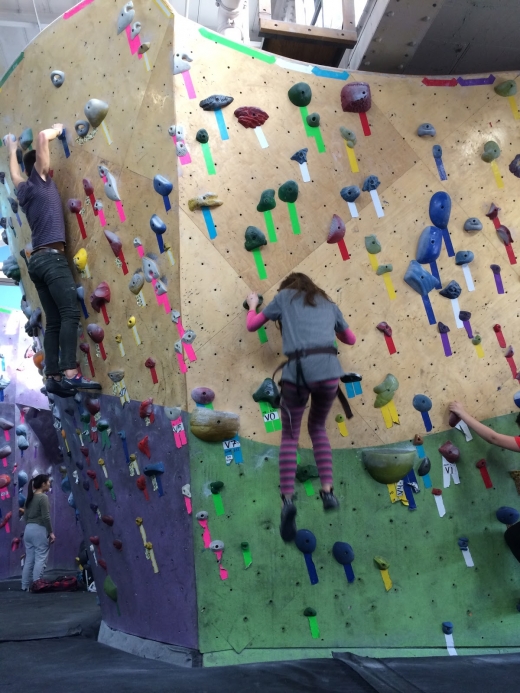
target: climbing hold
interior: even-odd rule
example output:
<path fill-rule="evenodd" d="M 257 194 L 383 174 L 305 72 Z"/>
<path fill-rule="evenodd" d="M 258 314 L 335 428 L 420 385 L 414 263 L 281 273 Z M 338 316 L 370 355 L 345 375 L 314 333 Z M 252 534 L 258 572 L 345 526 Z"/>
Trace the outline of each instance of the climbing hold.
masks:
<path fill-rule="evenodd" d="M 121 199 L 118 192 L 116 180 L 106 166 L 102 165 L 98 165 L 98 170 L 100 177 L 105 178 L 104 187 L 105 193 L 110 200 L 117 202 Z"/>
<path fill-rule="evenodd" d="M 354 552 L 350 544 L 343 542 L 338 542 L 334 543 L 332 550 L 333 555 L 336 561 L 342 565 L 346 565 L 351 564 L 355 557 Z"/>
<path fill-rule="evenodd" d="M 383 557 L 379 556 L 375 556 L 373 560 L 377 567 L 381 570 L 388 570 L 390 566 L 389 562 L 384 559 Z"/>
<path fill-rule="evenodd" d="M 140 292 L 143 286 L 145 281 L 143 271 L 139 269 L 135 272 L 130 281 L 128 286 L 131 292 L 136 295 Z"/>
<path fill-rule="evenodd" d="M 489 265 L 492 270 L 493 274 L 500 275 L 501 271 L 501 267 L 500 266 L 496 264 Z"/>
<path fill-rule="evenodd" d="M 425 456 L 421 462 L 418 468 L 418 473 L 420 477 L 424 476 L 430 472 L 431 467 L 431 463 L 429 458 Z"/>
<path fill-rule="evenodd" d="M 308 607 L 304 610 L 303 615 L 310 618 L 311 617 L 316 617 L 317 613 L 316 610 L 310 607 Z"/>
<path fill-rule="evenodd" d="M 113 545 L 118 551 L 122 551 L 123 545 L 122 541 L 116 539 L 112 541 Z"/>
<path fill-rule="evenodd" d="M 119 237 L 114 233 L 107 229 L 103 232 L 106 238 L 109 243 L 114 255 L 118 256 L 121 252 L 122 248 L 122 243 Z"/>
<path fill-rule="evenodd" d="M 414 395 L 412 403 L 414 408 L 415 409 L 420 412 L 427 412 L 431 410 L 432 406 L 432 402 L 430 398 L 423 394 Z"/>
<path fill-rule="evenodd" d="M 512 345 L 508 346 L 505 352 L 504 351 L 504 356 L 506 359 L 514 356 L 514 349 Z"/>
<path fill-rule="evenodd" d="M 423 268 L 416 260 L 412 260 L 404 276 L 404 280 L 408 285 L 422 296 L 427 296 L 432 289 L 441 289 L 441 284 L 439 280 Z"/>
<path fill-rule="evenodd" d="M 133 2 L 129 0 L 124 6 L 118 16 L 117 27 L 117 33 L 118 35 L 127 28 L 126 27 L 130 25 L 133 20 L 135 15 L 135 11 L 133 8 Z"/>
<path fill-rule="evenodd" d="M 312 554 L 316 547 L 316 537 L 310 530 L 302 529 L 297 531 L 294 541 L 296 546 L 302 553 L 307 554 Z"/>
<path fill-rule="evenodd" d="M 291 102 L 296 106 L 300 107 L 304 107 L 308 106 L 311 100 L 312 96 L 312 92 L 310 87 L 307 83 L 299 82 L 291 87 L 288 92 L 288 97 Z"/>
<path fill-rule="evenodd" d="M 429 213 L 432 224 L 441 229 L 447 229 L 451 211 L 451 198 L 447 193 L 442 191 L 443 192 L 438 192 L 432 195 L 429 206 Z"/>
<path fill-rule="evenodd" d="M 509 171 L 515 176 L 520 178 L 520 154 L 518 154 L 509 165 Z"/>
<path fill-rule="evenodd" d="M 246 250 L 252 251 L 264 245 L 267 245 L 267 241 L 265 236 L 263 232 L 257 227 L 253 226 L 248 226 L 245 232 L 245 243 L 244 245 Z"/>
<path fill-rule="evenodd" d="M 371 94 L 369 84 L 364 82 L 352 82 L 346 84 L 341 91 L 341 104 L 343 112 L 351 112 L 358 113 L 367 112 L 371 107 Z"/>
<path fill-rule="evenodd" d="M 203 404 L 203 405 L 212 403 L 214 401 L 215 395 L 214 391 L 210 388 L 206 387 L 199 387 L 192 389 L 191 394 L 192 399 L 198 404 Z"/>
<path fill-rule="evenodd" d="M 263 296 L 260 294 L 258 294 L 259 304 L 258 302 L 258 307 L 260 307 L 263 303 Z M 249 310 L 249 306 L 248 305 L 247 300 L 244 300 L 243 304 L 242 304 L 244 309 Z"/>
<path fill-rule="evenodd" d="M 500 156 L 501 152 L 500 148 L 496 142 L 492 141 L 485 142 L 483 153 L 481 155 L 481 159 L 486 162 L 489 163 L 495 160 Z"/>
<path fill-rule="evenodd" d="M 329 228 L 329 232 L 327 238 L 327 244 L 333 244 L 337 243 L 344 238 L 346 230 L 345 225 L 343 221 L 338 215 L 334 214 Z"/>
<path fill-rule="evenodd" d="M 439 291 L 439 294 L 444 297 L 448 298 L 452 300 L 458 298 L 462 292 L 460 285 L 456 281 L 452 280 L 445 288 Z"/>
<path fill-rule="evenodd" d="M 80 137 L 84 137 L 88 134 L 90 127 L 90 125 L 88 121 L 82 120 L 78 120 L 75 124 L 75 130 L 78 136 Z"/>
<path fill-rule="evenodd" d="M 91 126 L 95 128 L 99 127 L 105 118 L 108 112 L 108 104 L 98 99 L 92 99 L 87 102 L 84 109 L 84 113 Z"/>
<path fill-rule="evenodd" d="M 498 212 L 502 209 L 498 207 L 493 203 L 492 202 L 488 211 L 485 216 L 492 221 L 494 221 L 498 216 Z"/>
<path fill-rule="evenodd" d="M 365 236 L 365 246 L 367 251 L 372 254 L 378 254 L 381 250 L 381 245 L 378 240 L 374 233 L 373 235 Z"/>
<path fill-rule="evenodd" d="M 362 191 L 367 192 L 374 191 L 380 186 L 380 182 L 377 176 L 373 175 L 369 175 L 364 181 L 362 187 Z"/>
<path fill-rule="evenodd" d="M 110 515 L 102 515 L 101 518 L 102 521 L 109 526 L 113 526 L 114 522 L 114 520 L 112 516 Z"/>
<path fill-rule="evenodd" d="M 506 246 L 511 244 L 513 242 L 510 230 L 504 225 L 500 225 L 496 230 L 497 235 Z"/>
<path fill-rule="evenodd" d="M 160 278 L 160 272 L 157 265 L 155 261 L 156 256 L 152 254 L 148 254 L 142 257 L 142 266 L 145 280 L 149 283 Z"/>
<path fill-rule="evenodd" d="M 197 131 L 196 136 L 196 140 L 201 143 L 207 143 L 209 140 L 209 136 L 207 131 L 203 128 L 202 128 Z"/>
<path fill-rule="evenodd" d="M 225 549 L 225 545 L 223 541 L 219 540 L 215 540 L 211 542 L 209 546 L 210 550 L 216 553 L 216 552 L 220 552 L 224 550 Z"/>
<path fill-rule="evenodd" d="M 195 341 L 196 335 L 194 331 L 189 329 L 186 329 L 182 338 L 181 338 L 183 343 L 191 344 Z"/>
<path fill-rule="evenodd" d="M 357 142 L 357 137 L 353 131 L 343 126 L 340 126 L 340 133 L 342 138 L 346 141 L 349 148 L 354 148 Z"/>
<path fill-rule="evenodd" d="M 67 207 L 70 212 L 78 214 L 81 210 L 82 208 L 82 204 L 81 200 L 77 199 L 69 199 L 67 202 Z"/>
<path fill-rule="evenodd" d="M 306 121 L 309 126 L 310 127 L 314 128 L 319 127 L 320 123 L 320 115 L 315 112 L 310 114 L 306 116 Z"/>
<path fill-rule="evenodd" d="M 376 274 L 380 276 L 382 275 L 393 271 L 393 265 L 389 263 L 387 264 L 382 264 L 378 265 L 378 267 L 376 271 Z"/>
<path fill-rule="evenodd" d="M 360 196 L 361 192 L 360 188 L 355 185 L 351 186 L 347 186 L 340 190 L 340 195 L 344 201 L 353 203 Z"/>
<path fill-rule="evenodd" d="M 516 509 L 505 506 L 501 506 L 496 512 L 496 516 L 498 521 L 504 524 L 509 525 L 515 524 L 520 518 L 520 513 Z"/>
<path fill-rule="evenodd" d="M 432 148 L 432 152 L 434 159 L 442 159 L 442 147 L 439 145 L 434 145 Z"/>
<path fill-rule="evenodd" d="M 219 110 L 227 106 L 233 102 L 234 98 L 230 96 L 220 95 L 212 95 L 207 98 L 201 101 L 200 101 L 199 105 L 203 110 L 208 111 L 214 111 Z"/>
<path fill-rule="evenodd" d="M 419 126 L 417 132 L 418 136 L 422 137 L 426 136 L 430 136 L 433 137 L 436 135 L 436 131 L 433 125 L 429 123 L 424 123 L 420 125 Z"/>
<path fill-rule="evenodd" d="M 220 481 L 210 482 L 210 490 L 212 494 L 219 494 L 223 488 L 224 486 L 224 482 Z"/>
<path fill-rule="evenodd" d="M 183 73 L 191 69 L 190 63 L 193 61 L 193 51 L 189 50 L 182 50 L 173 54 L 172 59 L 172 70 L 174 75 Z"/>
<path fill-rule="evenodd" d="M 471 312 L 467 311 L 459 311 L 459 320 L 461 320 L 463 322 L 469 321 L 471 317 Z"/>
<path fill-rule="evenodd" d="M 476 346 L 477 346 L 482 343 L 482 338 L 481 336 L 477 334 L 472 339 L 472 343 Z"/>
<path fill-rule="evenodd" d="M 23 471 L 19 471 L 17 477 L 17 481 L 19 489 L 23 488 L 28 482 L 28 476 L 26 472 L 22 470 Z"/>
<path fill-rule="evenodd" d="M 319 474 L 317 466 L 312 464 L 302 465 L 301 464 L 297 466 L 296 477 L 302 484 L 309 480 L 315 478 L 319 478 Z"/>
<path fill-rule="evenodd" d="M 434 226 L 427 226 L 422 232 L 419 238 L 416 254 L 416 259 L 418 263 L 423 264 L 431 263 L 435 261 L 439 258 L 442 246 L 442 230 Z"/>
<path fill-rule="evenodd" d="M 143 44 L 142 42 L 138 49 L 138 54 L 141 55 L 148 51 L 150 49 L 151 43 L 149 42 L 144 42 Z"/>
<path fill-rule="evenodd" d="M 455 463 L 459 460 L 460 456 L 460 450 L 450 441 L 448 441 L 438 448 L 441 455 L 449 462 Z"/>
<path fill-rule="evenodd" d="M 283 201 L 287 203 L 293 203 L 297 201 L 298 195 L 298 185 L 294 180 L 289 180 L 280 186 L 278 190 L 278 197 Z"/>
<path fill-rule="evenodd" d="M 94 204 L 94 210 L 98 212 L 104 209 L 104 206 L 101 200 L 96 200 Z"/>
<path fill-rule="evenodd" d="M 381 408 L 390 402 L 393 398 L 395 392 L 399 387 L 399 381 L 391 374 L 387 374 L 385 380 L 380 384 L 375 386 L 373 390 L 377 395 L 374 405 L 375 408 Z"/>
<path fill-rule="evenodd" d="M 65 80 L 65 74 L 63 71 L 57 70 L 53 70 L 50 75 L 51 80 L 54 86 L 58 88 L 62 86 Z"/>
<path fill-rule="evenodd" d="M 141 30 L 142 26 L 140 22 L 136 21 L 133 25 L 131 29 L 131 39 L 134 40 L 139 34 Z"/>
<path fill-rule="evenodd" d="M 105 593 L 112 601 L 117 602 L 118 598 L 117 586 L 116 586 L 111 577 L 107 575 L 104 581 L 103 585 L 103 589 Z"/>
<path fill-rule="evenodd" d="M 210 442 L 219 442 L 231 439 L 238 434 L 239 426 L 239 416 L 230 412 L 217 411 L 204 408 L 196 408 L 192 413 L 190 417 L 190 431 L 198 438 Z"/>
<path fill-rule="evenodd" d="M 21 147 L 25 151 L 31 148 L 33 140 L 33 133 L 31 128 L 26 128 L 22 133 L 19 139 Z"/>
<path fill-rule="evenodd" d="M 187 155 L 188 154 L 188 150 L 185 142 L 181 140 L 177 139 L 176 144 L 175 142 L 176 149 L 176 153 L 178 157 L 183 157 Z"/>
<path fill-rule="evenodd" d="M 450 332 L 450 328 L 446 325 L 443 323 L 439 321 L 437 326 L 440 334 L 446 334 Z"/>
<path fill-rule="evenodd" d="M 150 226 L 153 232 L 161 235 L 167 230 L 167 226 L 160 218 L 157 214 L 153 214 L 150 220 Z"/>
<path fill-rule="evenodd" d="M 453 633 L 453 623 L 451 622 L 443 622 L 442 625 L 442 630 L 444 634 L 448 635 Z"/>
<path fill-rule="evenodd" d="M 196 519 L 200 521 L 202 520 L 203 521 L 208 519 L 209 515 L 207 511 L 200 511 L 196 513 Z"/>
<path fill-rule="evenodd" d="M 513 395 L 513 399 L 516 406 L 520 408 L 520 391 L 518 391 Z"/>
<path fill-rule="evenodd" d="M 265 212 L 274 209 L 276 206 L 275 191 L 273 188 L 262 191 L 260 201 L 257 206 L 257 211 L 261 212 Z"/>
<path fill-rule="evenodd" d="M 4 459 L 10 455 L 11 455 L 12 451 L 12 450 L 9 444 L 5 444 L 1 446 L 0 447 L 0 459 Z"/>
<path fill-rule="evenodd" d="M 474 253 L 471 251 L 458 251 L 455 256 L 456 265 L 461 265 L 468 264 L 474 260 Z"/>
<path fill-rule="evenodd" d="M 246 128 L 255 128 L 263 125 L 270 116 L 260 108 L 249 106 L 237 108 L 234 112 L 234 114 L 237 118 L 239 123 Z"/>
<path fill-rule="evenodd" d="M 376 329 L 377 329 L 382 332 L 388 337 L 392 337 L 392 329 L 388 323 L 383 321 L 376 325 Z"/>
<path fill-rule="evenodd" d="M 464 226 L 464 230 L 467 231 L 478 231 L 482 230 L 483 227 L 481 221 L 477 218 L 469 218 L 465 221 Z"/>
<path fill-rule="evenodd" d="M 191 212 L 192 211 L 206 207 L 210 208 L 220 206 L 224 203 L 220 199 L 219 201 L 217 194 L 209 192 L 190 199 L 188 202 L 188 206 Z"/>
<path fill-rule="evenodd" d="M 517 86 L 515 80 L 507 80 L 498 84 L 494 87 L 494 91 L 499 95 L 503 97 L 507 97 L 514 96 L 517 92 Z"/>
<path fill-rule="evenodd" d="M 292 160 L 296 161 L 300 165 L 307 162 L 307 158 L 308 148 L 304 148 L 299 150 L 289 158 Z"/>
<path fill-rule="evenodd" d="M 90 302 L 93 309 L 94 310 L 99 313 L 102 310 L 106 303 L 110 302 L 111 295 L 110 288 L 106 281 L 102 281 L 96 288 L 93 292 L 90 297 Z"/>
<path fill-rule="evenodd" d="M 280 404 L 280 393 L 276 384 L 272 378 L 266 378 L 252 396 L 255 402 L 267 402 L 272 408 L 279 408 Z"/>

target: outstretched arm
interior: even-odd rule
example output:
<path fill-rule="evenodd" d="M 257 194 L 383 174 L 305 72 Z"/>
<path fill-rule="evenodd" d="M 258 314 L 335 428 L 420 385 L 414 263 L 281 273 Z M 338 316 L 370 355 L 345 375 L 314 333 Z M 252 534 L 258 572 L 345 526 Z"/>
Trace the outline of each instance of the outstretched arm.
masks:
<path fill-rule="evenodd" d="M 348 328 L 340 332 L 336 332 L 337 338 L 343 343 L 350 345 L 354 345 L 356 341 L 356 336 L 350 328 Z"/>
<path fill-rule="evenodd" d="M 25 181 L 21 171 L 20 166 L 17 160 L 17 144 L 15 136 L 10 133 L 4 138 L 4 143 L 8 150 L 8 156 L 9 168 L 12 182 L 15 187 L 16 188 Z"/>
<path fill-rule="evenodd" d="M 468 425 L 473 431 L 487 442 L 494 445 L 516 452 L 520 452 L 520 448 L 514 436 L 500 434 L 483 424 L 466 412 L 462 404 L 458 402 L 451 402 L 449 406 L 450 411 L 454 413 Z"/>
<path fill-rule="evenodd" d="M 255 312 L 259 302 L 258 294 L 255 291 L 248 295 L 246 301 L 248 304 L 249 308 L 246 325 L 248 331 L 251 332 L 257 331 L 261 327 L 268 322 L 268 318 L 262 313 Z"/>
<path fill-rule="evenodd" d="M 39 132 L 36 141 L 36 160 L 35 167 L 39 175 L 45 180 L 50 168 L 50 159 L 49 142 L 61 134 L 63 130 L 63 124 L 55 124 L 50 128 Z"/>

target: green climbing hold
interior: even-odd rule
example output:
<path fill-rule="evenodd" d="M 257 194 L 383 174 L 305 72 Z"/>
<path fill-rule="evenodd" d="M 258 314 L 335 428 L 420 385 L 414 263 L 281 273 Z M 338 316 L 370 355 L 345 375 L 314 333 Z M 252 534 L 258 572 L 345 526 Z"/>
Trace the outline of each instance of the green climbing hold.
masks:
<path fill-rule="evenodd" d="M 487 141 L 484 146 L 484 150 L 481 156 L 482 160 L 488 163 L 492 162 L 500 156 L 501 152 L 500 148 L 496 142 L 492 141 Z"/>
<path fill-rule="evenodd" d="M 320 123 L 320 116 L 319 114 L 314 112 L 306 116 L 306 121 L 309 126 L 310 127 L 314 128 L 319 127 Z"/>
<path fill-rule="evenodd" d="M 287 203 L 293 203 L 297 201 L 298 195 L 298 185 L 294 180 L 290 180 L 285 183 L 279 187 L 278 191 L 278 195 L 281 200 Z"/>
<path fill-rule="evenodd" d="M 393 265 L 391 264 L 383 264 L 379 265 L 376 271 L 377 276 L 378 275 L 382 275 L 393 271 Z"/>
<path fill-rule="evenodd" d="M 343 139 L 346 141 L 349 148 L 353 148 L 356 144 L 357 140 L 355 133 L 351 130 L 343 126 L 340 126 L 340 133 Z"/>
<path fill-rule="evenodd" d="M 472 338 L 472 342 L 474 345 L 478 345 L 481 344 L 482 340 L 481 336 L 477 334 Z"/>
<path fill-rule="evenodd" d="M 261 212 L 265 212 L 273 209 L 276 207 L 275 190 L 273 189 L 267 189 L 262 192 L 259 204 L 257 206 L 257 211 Z"/>
<path fill-rule="evenodd" d="M 210 483 L 210 487 L 211 493 L 215 495 L 220 493 L 220 492 L 224 486 L 224 483 L 221 481 L 217 481 Z"/>
<path fill-rule="evenodd" d="M 374 480 L 382 484 L 388 484 L 397 483 L 412 470 L 414 464 L 417 460 L 417 454 L 415 448 L 411 447 L 403 448 L 373 448 L 362 450 L 362 461 L 365 467 Z"/>
<path fill-rule="evenodd" d="M 383 382 L 372 389 L 377 395 L 374 405 L 375 408 L 381 408 L 390 402 L 393 398 L 395 392 L 399 386 L 397 379 L 392 374 L 388 374 Z"/>
<path fill-rule="evenodd" d="M 372 254 L 376 254 L 381 252 L 381 245 L 378 240 L 374 233 L 373 234 L 365 237 L 365 246 L 368 252 Z"/>
<path fill-rule="evenodd" d="M 109 598 L 115 602 L 118 600 L 118 596 L 117 587 L 110 576 L 111 575 L 107 575 L 105 579 L 103 584 L 103 588 L 105 593 Z"/>
<path fill-rule="evenodd" d="M 33 133 L 31 128 L 26 128 L 22 133 L 20 137 L 20 145 L 24 151 L 30 150 L 32 145 L 33 139 Z"/>
<path fill-rule="evenodd" d="M 207 143 L 209 140 L 209 136 L 207 130 L 206 130 L 202 128 L 197 131 L 196 136 L 196 140 L 201 143 Z"/>
<path fill-rule="evenodd" d="M 344 417 L 340 414 L 338 414 L 337 416 L 336 414 L 335 420 L 337 423 L 341 423 L 344 422 Z"/>
<path fill-rule="evenodd" d="M 80 420 L 84 423 L 89 423 L 90 421 L 90 415 L 88 411 L 84 410 L 82 414 L 80 416 Z"/>
<path fill-rule="evenodd" d="M 304 611 L 304 616 L 309 617 L 315 617 L 317 614 L 316 610 L 310 607 L 307 607 Z"/>
<path fill-rule="evenodd" d="M 105 431 L 109 429 L 110 425 L 107 419 L 99 419 L 97 422 L 96 426 L 99 432 L 100 431 Z"/>
<path fill-rule="evenodd" d="M 295 105 L 299 107 L 303 107 L 307 106 L 310 102 L 312 97 L 312 93 L 311 89 L 309 85 L 303 82 L 299 82 L 292 87 L 288 92 L 288 96 L 291 102 Z"/>
<path fill-rule="evenodd" d="M 276 408 L 280 407 L 280 394 L 276 384 L 272 378 L 266 378 L 253 395 L 254 402 L 267 402 L 271 407 Z"/>
<path fill-rule="evenodd" d="M 254 226 L 250 226 L 246 228 L 245 237 L 245 250 L 252 251 L 264 245 L 267 245 L 267 241 L 265 236 L 263 232 L 258 228 Z"/>
<path fill-rule="evenodd" d="M 312 464 L 305 465 L 298 465 L 296 473 L 296 478 L 302 483 L 314 478 L 319 478 L 319 474 L 317 466 Z"/>
<path fill-rule="evenodd" d="M 502 82 L 494 87 L 494 91 L 499 95 L 503 97 L 507 97 L 514 96 L 517 92 L 517 86 L 515 80 L 508 80 L 503 82 Z"/>
<path fill-rule="evenodd" d="M 245 541 L 243 542 L 241 542 L 241 549 L 245 551 L 249 550 L 249 543 Z"/>
<path fill-rule="evenodd" d="M 389 562 L 380 556 L 375 556 L 374 558 L 374 562 L 379 569 L 382 570 L 387 570 L 390 566 Z"/>

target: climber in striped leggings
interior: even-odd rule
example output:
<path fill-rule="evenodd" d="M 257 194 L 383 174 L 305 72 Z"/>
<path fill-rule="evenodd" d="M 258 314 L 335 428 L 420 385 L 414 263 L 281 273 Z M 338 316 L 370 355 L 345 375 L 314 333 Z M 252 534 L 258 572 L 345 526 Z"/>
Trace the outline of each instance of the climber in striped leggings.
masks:
<path fill-rule="evenodd" d="M 310 396 L 311 402 L 308 421 L 308 429 L 321 482 L 320 494 L 325 510 L 336 508 L 339 504 L 333 492 L 332 453 L 326 430 L 326 420 L 337 395 L 339 380 L 344 373 L 336 353 L 334 342 L 336 338 L 347 344 L 353 345 L 357 339 L 350 329 L 339 308 L 306 274 L 292 273 L 282 281 L 275 299 L 260 312 L 255 312 L 259 302 L 257 293 L 250 294 L 247 299 L 249 310 L 247 318 L 247 331 L 256 331 L 269 320 L 276 321 L 282 332 L 283 350 L 289 361 L 283 366 L 281 407 L 282 435 L 279 464 L 282 507 L 280 533 L 285 542 L 293 540 L 296 533 L 296 508 L 293 501 L 298 442 L 303 414 Z"/>

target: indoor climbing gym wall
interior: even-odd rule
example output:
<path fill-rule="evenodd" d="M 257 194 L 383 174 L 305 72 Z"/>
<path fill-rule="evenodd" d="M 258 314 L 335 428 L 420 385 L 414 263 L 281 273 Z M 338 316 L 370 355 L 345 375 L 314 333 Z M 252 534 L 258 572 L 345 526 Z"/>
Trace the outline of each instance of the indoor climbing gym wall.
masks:
<path fill-rule="evenodd" d="M 206 665 L 330 655 L 333 649 L 374 655 L 465 654 L 515 650 L 520 577 L 495 515 L 497 507 L 518 505 L 520 466 L 515 454 L 488 446 L 446 413 L 449 401 L 460 398 L 474 415 L 501 432 L 514 434 L 517 396 L 514 331 L 519 293 L 515 248 L 520 140 L 516 84 L 508 74 L 429 79 L 359 74 L 293 62 L 233 42 L 173 13 L 165 0 L 134 0 L 133 4 L 83 0 L 40 34 L 1 80 L 0 109 L 3 130 L 17 133 L 26 149 L 41 128 L 63 121 L 66 136 L 52 144 L 52 173 L 62 195 L 82 317 L 78 359 L 84 373 L 102 382 L 103 394 L 49 402 L 63 460 L 74 503 L 90 554 L 105 623 L 112 629 L 200 652 Z M 354 416 L 349 420 L 335 403 L 327 426 L 334 451 L 335 490 L 341 509 L 324 514 L 309 436 L 303 430 L 299 448 L 297 542 L 284 545 L 279 535 L 278 455 L 280 439 L 280 412 L 264 384 L 283 359 L 280 334 L 272 323 L 256 333 L 247 333 L 243 300 L 254 289 L 269 303 L 282 279 L 293 270 L 307 273 L 337 302 L 358 340 L 354 346 L 339 345 L 342 365 L 363 379 L 342 384 Z M 13 259 L 11 271 L 20 273 L 30 331 L 38 337 L 46 327 L 22 254 L 31 237 L 24 215 L 19 211 L 5 164 L 0 204 Z"/>

